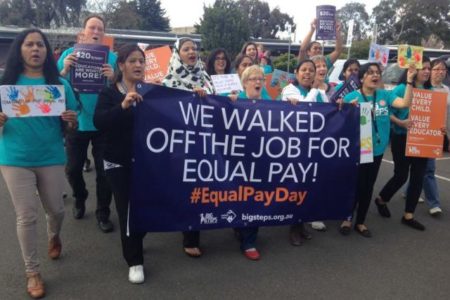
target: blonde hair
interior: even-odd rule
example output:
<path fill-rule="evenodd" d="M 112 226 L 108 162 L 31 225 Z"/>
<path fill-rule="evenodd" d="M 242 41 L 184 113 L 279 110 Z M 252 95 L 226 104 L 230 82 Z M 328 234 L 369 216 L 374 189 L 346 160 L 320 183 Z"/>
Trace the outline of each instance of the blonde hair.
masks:
<path fill-rule="evenodd" d="M 244 84 L 252 74 L 258 73 L 259 74 L 264 78 L 264 73 L 260 66 L 258 65 L 253 65 L 248 67 L 243 71 L 243 72 L 241 76 L 241 83 Z"/>
<path fill-rule="evenodd" d="M 326 64 L 327 62 L 326 57 L 322 55 L 317 55 L 310 58 L 310 61 L 311 59 L 314 63 L 314 64 L 319 61 L 321 61 L 325 63 Z"/>

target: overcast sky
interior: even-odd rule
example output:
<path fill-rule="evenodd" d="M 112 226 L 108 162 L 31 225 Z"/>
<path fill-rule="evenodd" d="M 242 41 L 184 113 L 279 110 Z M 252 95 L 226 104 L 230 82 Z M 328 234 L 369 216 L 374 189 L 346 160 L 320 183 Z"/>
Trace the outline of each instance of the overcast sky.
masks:
<path fill-rule="evenodd" d="M 370 16 L 372 10 L 381 0 L 361 0 L 357 1 L 345 0 L 330 0 L 326 1 L 322 0 L 261 0 L 268 3 L 271 10 L 277 6 L 278 6 L 282 12 L 294 17 L 294 20 L 297 25 L 297 30 L 295 40 L 303 39 L 303 37 L 308 31 L 311 25 L 309 25 L 315 16 L 315 7 L 318 5 L 334 5 L 338 9 L 350 2 L 359 2 L 366 5 L 366 10 Z M 178 0 L 160 0 L 162 7 L 166 10 L 166 14 L 170 19 L 170 23 L 171 27 L 179 27 L 192 26 L 196 23 L 199 23 L 199 19 L 203 16 L 203 7 L 205 3 L 208 6 L 212 5 L 216 0 L 187 0 L 182 1 Z"/>

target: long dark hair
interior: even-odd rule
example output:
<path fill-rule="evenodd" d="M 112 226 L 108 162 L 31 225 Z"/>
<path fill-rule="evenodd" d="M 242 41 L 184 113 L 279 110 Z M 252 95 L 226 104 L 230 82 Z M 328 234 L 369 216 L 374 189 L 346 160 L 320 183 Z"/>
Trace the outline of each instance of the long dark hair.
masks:
<path fill-rule="evenodd" d="M 237 73 L 237 71 L 240 65 L 244 58 L 249 58 L 252 62 L 253 64 L 257 64 L 256 63 L 253 59 L 253 58 L 248 55 L 239 53 L 241 54 L 239 54 L 237 55 L 234 62 L 234 67 Z"/>
<path fill-rule="evenodd" d="M 246 51 L 248 47 L 249 46 L 253 45 L 255 47 L 256 51 L 256 55 L 255 60 L 254 58 L 255 63 L 259 63 L 259 53 L 257 45 L 255 42 L 246 42 L 243 46 L 240 52 L 240 54 L 246 55 Z"/>
<path fill-rule="evenodd" d="M 231 61 L 225 49 L 221 48 L 216 48 L 218 49 L 213 50 L 208 57 L 206 67 L 207 74 L 211 75 L 215 75 L 217 74 L 214 67 L 215 60 L 216 56 L 222 53 L 223 53 L 225 58 L 226 64 L 224 72 L 224 74 L 230 74 L 231 70 Z"/>
<path fill-rule="evenodd" d="M 406 69 L 402 74 L 400 77 L 399 82 L 400 83 L 406 84 L 407 82 L 407 75 L 408 69 Z M 432 88 L 431 79 L 431 72 L 428 80 L 424 83 L 423 87 L 426 89 L 430 89 Z M 431 62 L 429 57 L 427 56 L 423 56 L 422 61 L 422 63 Z M 416 87 L 416 84 L 417 72 L 416 75 L 415 74 L 412 84 L 413 82 L 413 87 Z"/>
<path fill-rule="evenodd" d="M 315 64 L 311 59 L 305 59 L 301 61 L 300 61 L 297 65 L 295 69 L 295 73 L 297 73 L 301 66 L 306 63 L 311 63 L 313 66 L 316 73 L 316 69 Z M 299 84 L 298 80 L 296 79 L 298 78 L 295 79 L 293 84 L 296 86 L 300 85 Z"/>
<path fill-rule="evenodd" d="M 28 35 L 34 33 L 38 33 L 42 36 L 47 52 L 43 67 L 43 73 L 46 84 L 60 84 L 59 77 L 59 73 L 53 56 L 53 52 L 47 38 L 41 30 L 34 28 L 27 29 L 19 33 L 11 45 L 9 51 L 6 61 L 7 61 L 4 74 L 1 79 L 0 84 L 4 85 L 8 84 L 12 85 L 16 84 L 17 80 L 24 70 L 24 64 L 21 52 L 21 47 Z"/>
<path fill-rule="evenodd" d="M 351 65 L 355 64 L 359 67 L 357 68 L 361 68 L 361 66 L 358 60 L 354 58 L 351 58 L 346 60 L 343 66 L 343 68 L 340 74 L 339 75 L 339 79 L 342 80 L 346 80 L 344 74 Z"/>
<path fill-rule="evenodd" d="M 145 54 L 140 47 L 136 44 L 125 44 L 119 48 L 117 52 L 118 55 L 116 63 L 117 66 L 115 70 L 115 74 L 113 82 L 114 83 L 120 82 L 122 80 L 123 76 L 122 72 L 121 72 L 119 67 L 119 63 L 125 63 L 126 59 L 130 56 L 130 54 L 136 51 L 139 51 L 143 56 L 145 60 Z"/>

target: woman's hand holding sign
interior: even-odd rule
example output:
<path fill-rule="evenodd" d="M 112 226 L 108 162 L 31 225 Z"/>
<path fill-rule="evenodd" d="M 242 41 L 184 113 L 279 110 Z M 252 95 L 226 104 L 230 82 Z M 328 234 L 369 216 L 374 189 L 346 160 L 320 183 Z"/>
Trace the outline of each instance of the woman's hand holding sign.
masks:
<path fill-rule="evenodd" d="M 125 97 L 121 104 L 122 109 L 127 109 L 131 106 L 135 104 L 133 103 L 139 102 L 143 100 L 142 96 L 136 92 L 128 92 Z"/>

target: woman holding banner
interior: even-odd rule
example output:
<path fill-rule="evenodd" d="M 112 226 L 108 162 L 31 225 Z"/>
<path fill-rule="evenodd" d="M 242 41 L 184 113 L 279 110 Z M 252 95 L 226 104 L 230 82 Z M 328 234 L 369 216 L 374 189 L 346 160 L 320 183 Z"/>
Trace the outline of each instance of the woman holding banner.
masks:
<path fill-rule="evenodd" d="M 162 82 L 164 86 L 193 92 L 197 93 L 201 98 L 209 94 L 214 94 L 215 90 L 211 78 L 205 71 L 199 57 L 196 43 L 191 38 L 181 38 L 175 42 L 173 49 L 172 56 L 170 60 L 168 73 Z M 187 231 L 183 233 L 183 248 L 185 253 L 191 257 L 199 257 L 203 254 L 200 249 L 200 231 Z"/>
<path fill-rule="evenodd" d="M 405 209 L 401 222 L 402 224 L 418 230 L 425 230 L 425 226 L 414 219 L 414 212 L 420 196 L 427 162 L 427 158 L 411 157 L 405 156 L 407 130 L 413 125 L 409 117 L 409 109 L 394 110 L 390 117 L 393 124 L 393 131 L 391 143 L 391 148 L 394 164 L 394 175 L 386 184 L 380 192 L 375 201 L 379 214 L 383 217 L 390 218 L 391 214 L 386 204 L 408 179 L 408 174 L 410 179 L 410 183 L 407 189 Z M 422 69 L 418 70 L 417 75 L 411 78 L 405 70 L 400 79 L 400 84 L 392 91 L 396 96 L 403 97 L 408 89 L 416 88 L 423 89 L 431 89 L 430 74 L 431 67 L 429 58 L 424 56 L 422 60 Z"/>
<path fill-rule="evenodd" d="M 127 44 L 118 49 L 118 56 L 115 80 L 113 85 L 102 90 L 100 94 L 94 117 L 94 125 L 106 135 L 106 149 L 104 155 L 104 163 L 105 173 L 112 189 L 119 220 L 123 256 L 129 267 L 129 282 L 134 283 L 144 283 L 143 254 L 143 239 L 146 233 L 139 233 L 131 232 L 127 237 L 128 211 L 131 180 L 133 120 L 135 102 L 142 101 L 142 97 L 136 93 L 136 84 L 144 79 L 145 57 L 144 53 L 136 44 Z"/>
<path fill-rule="evenodd" d="M 358 170 L 356 193 L 353 210 L 357 210 L 354 228 L 354 230 L 364 237 L 369 238 L 373 236 L 365 224 L 365 219 L 369 208 L 374 186 L 385 149 L 389 142 L 390 129 L 391 125 L 389 116 L 394 108 L 405 108 L 409 107 L 412 97 L 412 85 L 408 84 L 404 89 L 404 93 L 401 96 L 379 88 L 381 77 L 381 70 L 379 64 L 375 63 L 368 63 L 361 66 L 359 72 L 359 76 L 362 86 L 360 90 L 354 91 L 348 94 L 344 98 L 344 102 L 361 103 L 370 103 L 371 107 L 372 127 L 372 138 L 373 162 L 369 163 L 360 164 Z M 344 235 L 349 235 L 352 223 L 349 219 L 341 223 L 340 232 Z M 416 73 L 415 68 L 410 68 L 405 75 L 407 75 L 408 83 L 412 81 Z"/>
<path fill-rule="evenodd" d="M 2 131 L 0 138 L 0 169 L 10 193 L 16 214 L 18 238 L 24 260 L 27 280 L 27 292 L 33 298 L 42 298 L 45 294 L 44 284 L 39 272 L 39 262 L 37 254 L 37 222 L 39 205 L 41 202 L 46 214 L 48 242 L 48 254 L 51 259 L 59 259 L 62 247 L 60 237 L 60 232 L 64 216 L 64 205 L 62 197 L 65 183 L 64 172 L 64 167 L 66 160 L 63 138 L 63 128 L 67 125 L 71 128 L 77 128 L 77 102 L 69 83 L 60 77 L 55 63 L 50 45 L 45 35 L 39 29 L 28 29 L 19 33 L 11 46 L 7 61 L 5 72 L 0 85 L 11 85 L 8 89 L 11 98 L 15 94 L 20 97 L 24 97 L 26 101 L 33 101 L 34 97 L 32 87 L 27 88 L 31 93 L 31 99 L 26 100 L 29 95 L 23 95 L 13 86 L 58 85 L 63 85 L 66 111 L 59 116 L 43 116 L 8 118 L 6 113 L 0 112 L 0 124 Z M 56 97 L 61 97 L 60 92 L 55 90 L 54 86 L 48 86 L 46 92 Z M 29 112 L 28 104 L 24 102 L 12 109 L 25 110 Z"/>

